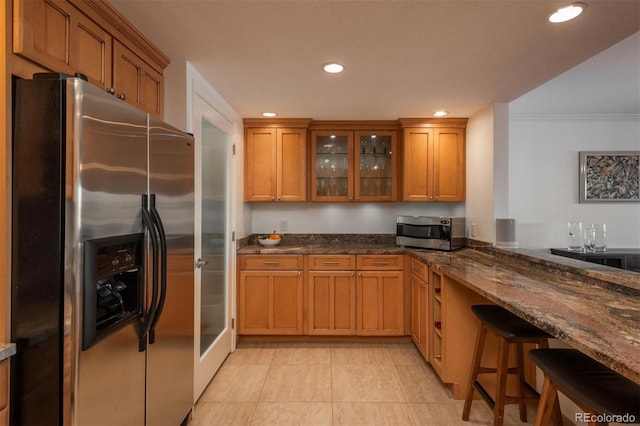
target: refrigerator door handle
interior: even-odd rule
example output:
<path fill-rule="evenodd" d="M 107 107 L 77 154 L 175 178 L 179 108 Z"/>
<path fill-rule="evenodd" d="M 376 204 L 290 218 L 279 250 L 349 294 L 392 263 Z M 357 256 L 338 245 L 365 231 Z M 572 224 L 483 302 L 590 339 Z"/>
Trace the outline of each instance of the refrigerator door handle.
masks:
<path fill-rule="evenodd" d="M 149 201 L 147 194 L 142 194 L 142 220 L 144 228 L 148 229 L 149 233 L 153 252 L 152 261 L 152 295 L 148 310 L 146 314 L 140 322 L 140 330 L 138 334 L 139 340 L 139 351 L 142 352 L 146 349 L 146 337 L 151 327 L 153 321 L 156 315 L 158 302 L 158 245 L 158 234 L 154 222 L 153 217 L 147 206 Z"/>
<path fill-rule="evenodd" d="M 162 313 L 166 298 L 167 276 L 167 246 L 165 230 L 160 216 L 156 208 L 156 194 L 150 194 L 150 207 L 151 215 L 157 228 L 160 244 L 161 267 L 160 280 L 160 298 L 155 315 L 152 321 L 149 331 L 149 344 L 153 344 L 155 341 L 155 329 Z"/>

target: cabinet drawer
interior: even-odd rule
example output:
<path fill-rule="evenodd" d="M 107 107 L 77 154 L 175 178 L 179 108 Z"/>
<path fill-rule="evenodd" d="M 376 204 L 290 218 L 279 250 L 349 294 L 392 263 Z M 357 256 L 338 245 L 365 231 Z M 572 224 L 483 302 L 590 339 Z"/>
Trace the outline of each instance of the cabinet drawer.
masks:
<path fill-rule="evenodd" d="M 356 255 L 309 255 L 309 270 L 356 270 Z"/>
<path fill-rule="evenodd" d="M 0 362 L 0 409 L 4 409 L 7 406 L 8 400 L 7 394 L 8 390 L 8 360 L 3 360 L 5 361 Z"/>
<path fill-rule="evenodd" d="M 428 283 L 428 268 L 426 264 L 419 260 L 411 257 L 411 272 L 423 281 Z"/>
<path fill-rule="evenodd" d="M 404 270 L 404 255 L 357 255 L 357 270 Z"/>
<path fill-rule="evenodd" d="M 239 264 L 241 270 L 301 270 L 303 267 L 303 255 L 242 255 Z"/>

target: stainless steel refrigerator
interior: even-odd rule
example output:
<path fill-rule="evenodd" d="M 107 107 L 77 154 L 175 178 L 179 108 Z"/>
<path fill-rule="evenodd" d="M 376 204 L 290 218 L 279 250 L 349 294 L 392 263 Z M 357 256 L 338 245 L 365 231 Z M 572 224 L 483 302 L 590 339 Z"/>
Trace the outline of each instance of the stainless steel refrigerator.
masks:
<path fill-rule="evenodd" d="M 18 350 L 11 364 L 11 424 L 39 425 L 179 425 L 189 418 L 193 405 L 194 319 L 194 138 L 98 89 L 80 78 L 54 74 L 35 74 L 34 79 L 15 81 L 12 187 L 12 257 L 11 336 Z"/>

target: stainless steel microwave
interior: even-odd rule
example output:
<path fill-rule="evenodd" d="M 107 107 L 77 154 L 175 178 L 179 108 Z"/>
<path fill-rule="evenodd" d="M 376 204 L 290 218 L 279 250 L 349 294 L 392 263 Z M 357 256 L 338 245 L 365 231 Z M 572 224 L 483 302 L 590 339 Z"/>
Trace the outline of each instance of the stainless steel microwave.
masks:
<path fill-rule="evenodd" d="M 397 216 L 397 229 L 396 244 L 400 246 L 405 246 L 441 250 L 453 250 L 465 247 L 465 234 L 466 218 L 438 217 L 414 216 Z"/>

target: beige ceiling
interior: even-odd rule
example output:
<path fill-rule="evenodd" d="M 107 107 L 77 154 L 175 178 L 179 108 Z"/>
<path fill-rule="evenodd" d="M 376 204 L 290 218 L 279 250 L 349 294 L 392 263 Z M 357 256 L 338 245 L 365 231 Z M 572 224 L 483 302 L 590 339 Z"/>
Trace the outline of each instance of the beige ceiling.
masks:
<path fill-rule="evenodd" d="M 435 0 L 413 1 L 398 0 L 376 1 L 305 0 L 291 1 L 251 0 L 222 1 L 210 0 L 110 0 L 112 4 L 175 62 L 188 60 L 243 117 L 258 117 L 262 111 L 275 111 L 282 117 L 311 117 L 315 119 L 394 119 L 400 117 L 426 117 L 439 108 L 449 110 L 450 116 L 467 117 L 489 103 L 511 101 L 640 30 L 640 0 L 610 0 L 588 1 L 587 11 L 576 20 L 565 24 L 550 24 L 545 19 L 554 7 L 566 5 L 567 1 L 527 0 Z M 329 60 L 346 64 L 345 73 L 329 76 L 320 69 Z"/>

